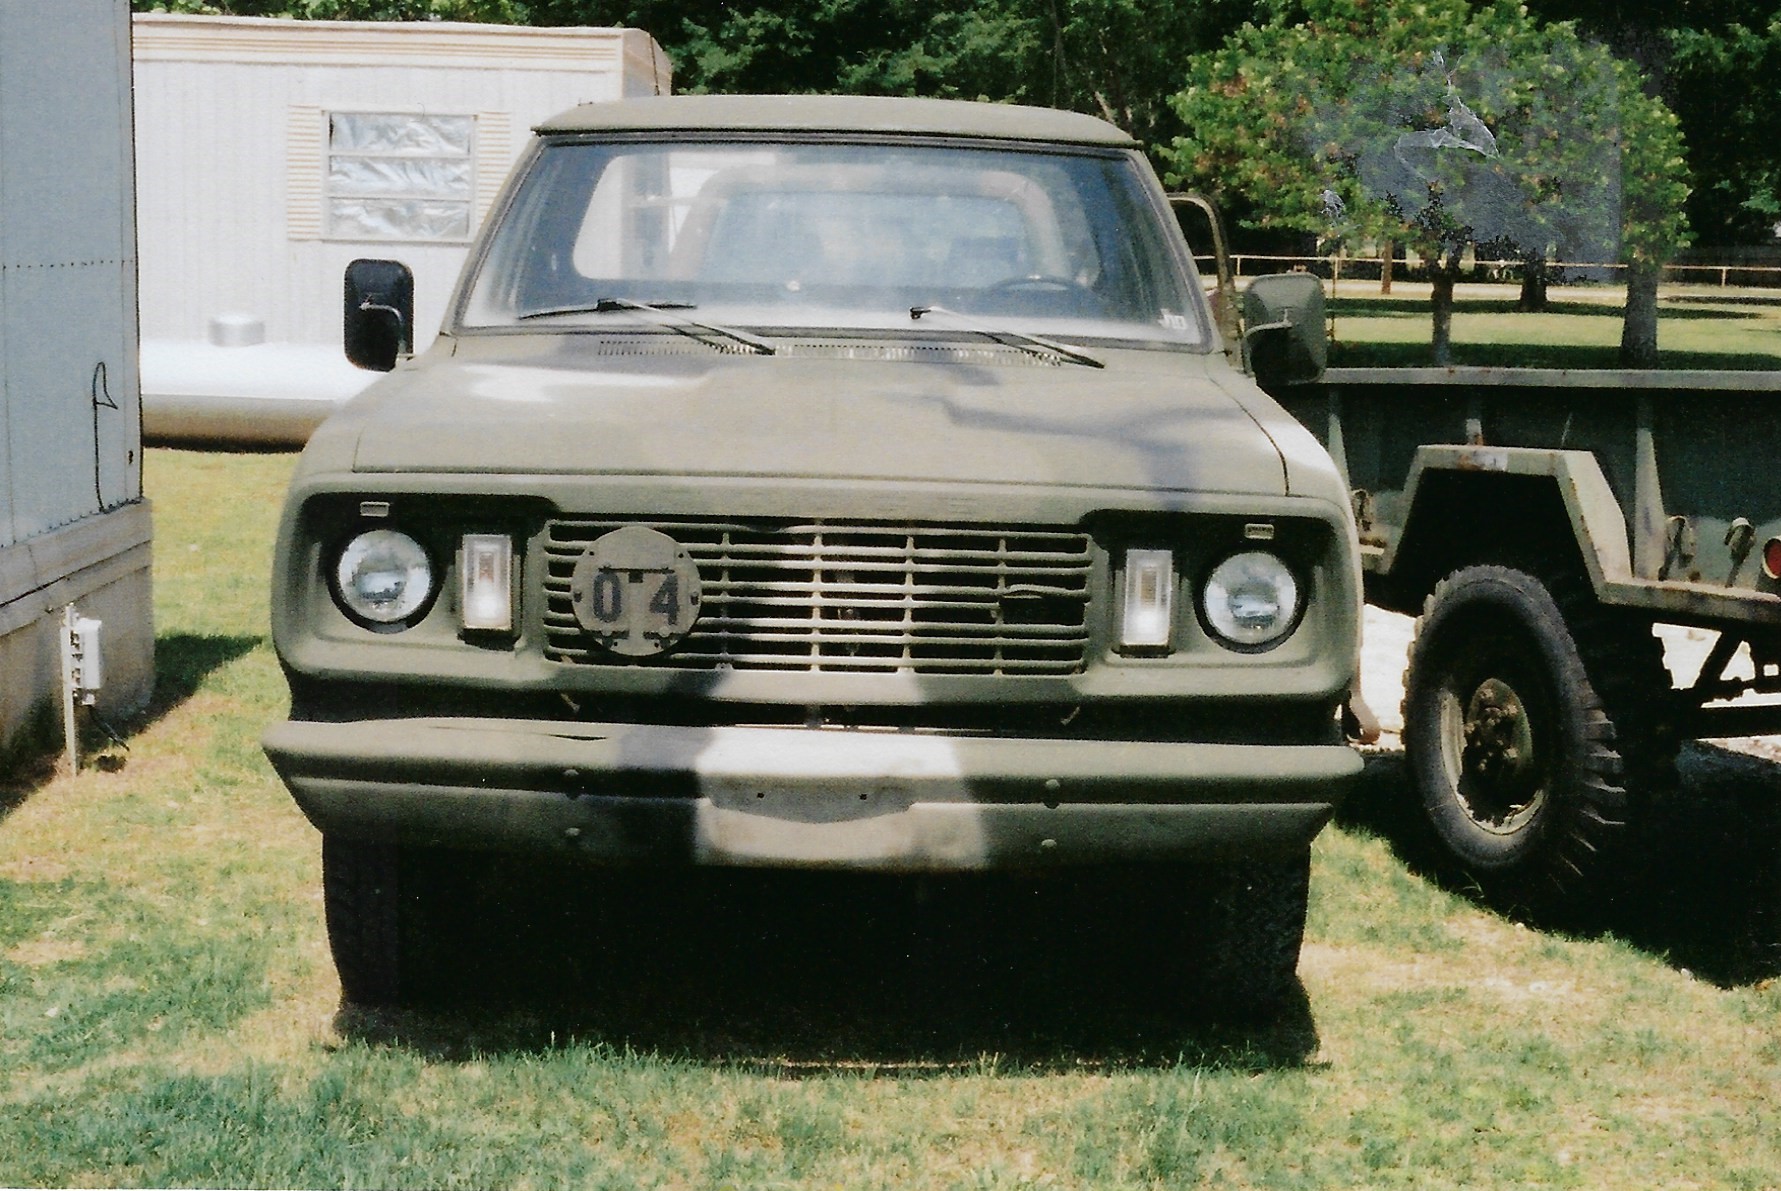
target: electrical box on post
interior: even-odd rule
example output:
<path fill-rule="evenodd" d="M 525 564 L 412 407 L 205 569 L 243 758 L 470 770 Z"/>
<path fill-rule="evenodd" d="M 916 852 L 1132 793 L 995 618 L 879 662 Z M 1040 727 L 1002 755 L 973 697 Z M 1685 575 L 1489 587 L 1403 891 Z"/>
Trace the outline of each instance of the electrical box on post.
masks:
<path fill-rule="evenodd" d="M 97 694 L 103 687 L 103 670 L 100 644 L 101 620 L 77 616 L 70 626 L 69 641 L 72 658 L 71 679 L 75 697 L 83 705 L 91 706 L 95 703 Z"/>

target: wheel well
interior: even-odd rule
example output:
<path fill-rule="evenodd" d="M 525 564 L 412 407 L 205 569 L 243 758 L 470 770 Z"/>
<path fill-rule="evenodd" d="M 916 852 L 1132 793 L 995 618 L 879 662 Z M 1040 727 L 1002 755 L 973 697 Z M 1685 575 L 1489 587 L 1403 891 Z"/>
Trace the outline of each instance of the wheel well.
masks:
<path fill-rule="evenodd" d="M 1551 476 L 1467 473 L 1446 470 L 1425 472 L 1417 488 L 1415 502 L 1406 516 L 1389 575 L 1378 577 L 1368 598 L 1394 610 L 1416 615 L 1437 582 L 1459 567 L 1480 564 L 1500 564 L 1543 576 L 1565 574 L 1586 579 L 1588 573 L 1556 480 Z"/>

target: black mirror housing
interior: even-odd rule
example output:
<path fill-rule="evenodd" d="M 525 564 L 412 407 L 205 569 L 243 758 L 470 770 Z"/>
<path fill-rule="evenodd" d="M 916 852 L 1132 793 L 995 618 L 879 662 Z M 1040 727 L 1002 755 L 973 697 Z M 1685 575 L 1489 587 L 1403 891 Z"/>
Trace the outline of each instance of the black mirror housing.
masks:
<path fill-rule="evenodd" d="M 1296 383 L 1318 379 L 1327 365 L 1326 306 L 1320 279 L 1310 273 L 1292 273 L 1257 277 L 1244 294 L 1244 355 L 1246 365 L 1265 388 L 1271 383 Z"/>
<path fill-rule="evenodd" d="M 361 258 L 349 263 L 344 276 L 344 348 L 347 359 L 359 368 L 377 371 L 392 371 L 398 358 L 413 352 L 413 276 L 409 268 L 399 261 Z"/>

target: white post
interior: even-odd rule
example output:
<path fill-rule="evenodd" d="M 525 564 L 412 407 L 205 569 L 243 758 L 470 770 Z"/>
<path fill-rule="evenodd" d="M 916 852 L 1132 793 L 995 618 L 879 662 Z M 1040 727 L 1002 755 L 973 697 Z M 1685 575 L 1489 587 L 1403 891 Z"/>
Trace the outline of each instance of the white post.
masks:
<path fill-rule="evenodd" d="M 74 628 L 77 617 L 74 604 L 64 606 L 59 637 L 59 649 L 62 672 L 62 705 L 65 748 L 70 774 L 79 773 L 78 723 L 76 717 L 76 694 L 77 680 L 75 672 L 74 643 Z"/>

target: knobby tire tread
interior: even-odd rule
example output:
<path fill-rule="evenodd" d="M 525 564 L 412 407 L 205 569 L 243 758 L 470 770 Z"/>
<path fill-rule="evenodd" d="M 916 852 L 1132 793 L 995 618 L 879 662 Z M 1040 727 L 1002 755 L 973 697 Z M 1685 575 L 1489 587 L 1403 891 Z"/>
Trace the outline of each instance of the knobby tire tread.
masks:
<path fill-rule="evenodd" d="M 1219 1017 L 1264 1017 L 1280 1009 L 1298 989 L 1297 972 L 1308 906 L 1309 850 L 1284 859 L 1259 859 L 1214 866 L 1206 870 L 1200 907 L 1200 937 L 1198 943 L 1198 999 Z"/>
<path fill-rule="evenodd" d="M 1547 836 L 1525 862 L 1506 869 L 1472 874 L 1489 893 L 1522 905 L 1587 902 L 1607 897 L 1627 874 L 1617 870 L 1629 853 L 1629 831 L 1645 801 L 1673 787 L 1678 742 L 1670 712 L 1670 685 L 1660 643 L 1646 624 L 1598 605 L 1583 575 L 1539 575 L 1503 566 L 1471 566 L 1457 570 L 1438 583 L 1426 602 L 1410 650 L 1404 710 L 1406 752 L 1412 755 L 1411 771 L 1420 777 L 1428 766 L 1417 762 L 1415 754 L 1432 746 L 1439 729 L 1421 722 L 1426 665 L 1446 647 L 1441 635 L 1456 628 L 1446 622 L 1451 604 L 1460 599 L 1492 606 L 1476 589 L 1490 588 L 1507 597 L 1493 609 L 1533 620 L 1528 636 L 1545 635 L 1557 645 L 1543 658 L 1559 701 L 1574 712 L 1575 738 L 1567 739 L 1561 763 L 1567 775 L 1546 814 L 1553 820 L 1535 827 Z"/>

